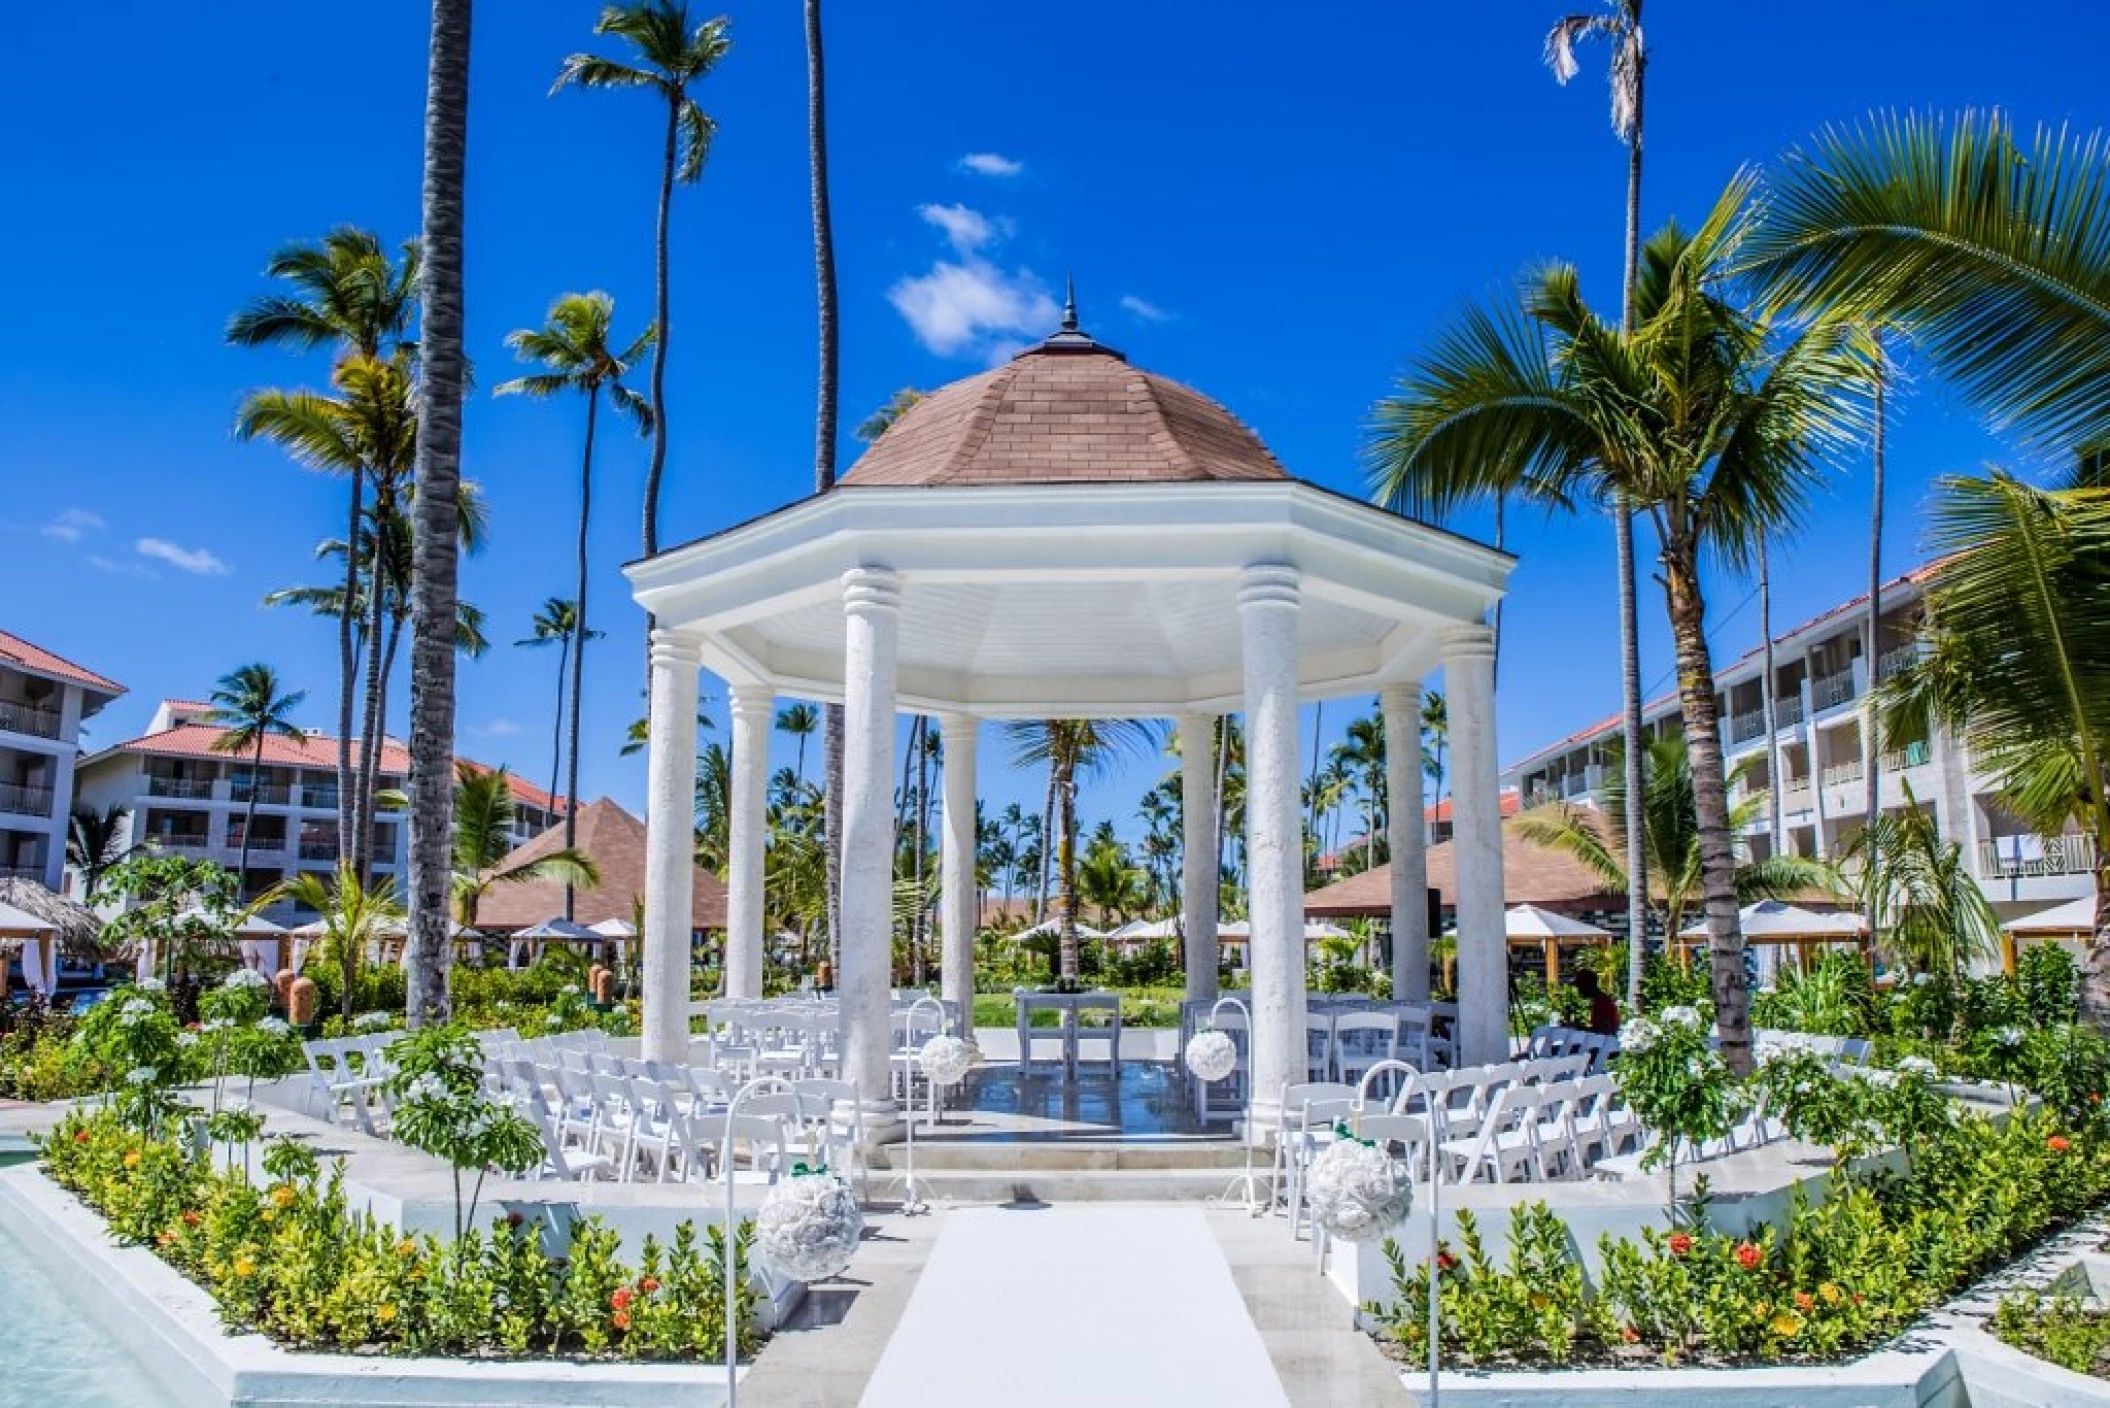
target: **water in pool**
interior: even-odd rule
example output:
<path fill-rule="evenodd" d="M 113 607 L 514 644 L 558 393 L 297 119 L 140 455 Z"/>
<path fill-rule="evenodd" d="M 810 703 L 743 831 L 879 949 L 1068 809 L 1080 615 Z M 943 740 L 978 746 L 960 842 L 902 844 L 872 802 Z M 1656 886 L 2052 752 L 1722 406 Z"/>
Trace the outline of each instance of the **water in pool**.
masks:
<path fill-rule="evenodd" d="M 0 1283 L 11 1311 L 4 1334 L 0 1334 L 0 1408 L 175 1408 L 175 1404 L 120 1344 L 70 1300 L 55 1279 L 12 1237 L 0 1231 Z"/>

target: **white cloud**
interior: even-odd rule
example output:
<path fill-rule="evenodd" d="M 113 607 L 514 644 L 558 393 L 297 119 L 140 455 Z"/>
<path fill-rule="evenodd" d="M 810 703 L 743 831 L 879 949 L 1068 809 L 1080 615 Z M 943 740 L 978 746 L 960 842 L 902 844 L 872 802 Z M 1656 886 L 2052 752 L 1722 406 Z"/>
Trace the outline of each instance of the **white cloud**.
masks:
<path fill-rule="evenodd" d="M 942 230 L 955 250 L 962 255 L 970 255 L 983 246 L 1008 233 L 1008 225 L 1003 222 L 993 222 L 976 210 L 959 204 L 946 205 L 926 204 L 918 208 L 919 215 L 928 223 Z"/>
<path fill-rule="evenodd" d="M 135 545 L 136 551 L 142 555 L 163 561 L 187 573 L 205 576 L 226 575 L 232 570 L 224 561 L 206 548 L 186 549 L 165 539 L 147 537 L 139 539 Z"/>
<path fill-rule="evenodd" d="M 107 525 L 99 515 L 87 510 L 76 508 L 69 508 L 41 527 L 43 535 L 69 543 L 78 543 L 87 532 L 102 530 Z"/>
<path fill-rule="evenodd" d="M 98 554 L 91 554 L 87 559 L 88 564 L 95 569 L 114 575 L 130 576 L 151 579 L 157 575 L 143 564 L 135 561 L 114 559 Z"/>
<path fill-rule="evenodd" d="M 1021 174 L 1025 168 L 1023 162 L 990 152 L 969 153 L 960 159 L 958 164 L 961 169 L 979 175 L 1000 178 L 1010 178 Z"/>
<path fill-rule="evenodd" d="M 1173 316 L 1170 312 L 1144 299 L 1134 295 L 1123 295 L 1119 301 L 1119 306 L 1140 322 L 1153 324 L 1167 321 Z"/>
<path fill-rule="evenodd" d="M 479 736 L 490 737 L 507 737 L 519 735 L 523 732 L 522 726 L 515 721 L 501 717 L 471 728 L 470 732 Z"/>

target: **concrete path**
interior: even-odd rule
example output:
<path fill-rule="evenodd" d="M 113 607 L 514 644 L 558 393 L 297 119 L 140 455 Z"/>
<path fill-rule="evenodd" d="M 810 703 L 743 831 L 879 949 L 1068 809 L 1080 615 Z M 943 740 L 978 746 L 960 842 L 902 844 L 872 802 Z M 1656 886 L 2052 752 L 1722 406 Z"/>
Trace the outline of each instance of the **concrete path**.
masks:
<path fill-rule="evenodd" d="M 961 1208 L 948 1214 L 939 1239 L 862 1397 L 863 1408 L 929 1408 L 998 1402 L 1017 1408 L 1205 1403 L 1224 1408 L 1288 1408 L 1289 1401 L 1205 1216 L 1200 1210 L 1150 1207 Z"/>

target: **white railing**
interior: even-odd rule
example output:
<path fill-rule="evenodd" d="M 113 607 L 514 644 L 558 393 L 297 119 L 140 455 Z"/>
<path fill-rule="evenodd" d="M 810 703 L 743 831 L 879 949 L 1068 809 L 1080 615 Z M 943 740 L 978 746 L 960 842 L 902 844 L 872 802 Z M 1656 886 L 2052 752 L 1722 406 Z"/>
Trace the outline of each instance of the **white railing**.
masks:
<path fill-rule="evenodd" d="M 53 708 L 15 701 L 0 700 L 0 729 L 38 737 L 54 739 L 60 735 L 60 712 Z"/>
<path fill-rule="evenodd" d="M 1838 786 L 1858 780 L 1864 776 L 1863 764 L 1859 759 L 1830 765 L 1823 770 L 1822 777 L 1825 786 Z"/>
<path fill-rule="evenodd" d="M 1926 741 L 1917 741 L 1906 745 L 1903 749 L 1887 751 L 1880 756 L 1880 766 L 1884 772 L 1894 773 L 1931 763 L 1931 748 Z"/>
<path fill-rule="evenodd" d="M 39 817 L 49 817 L 52 811 L 53 793 L 50 787 L 5 783 L 0 783 L 0 812 Z"/>
<path fill-rule="evenodd" d="M 1981 842 L 1979 855 L 1981 871 L 1988 877 L 2000 879 L 2040 876 L 2092 874 L 2097 867 L 2097 853 L 2092 838 L 2068 834 L 2046 838 L 2024 836 L 2001 838 Z"/>
<path fill-rule="evenodd" d="M 1761 736 L 1764 731 L 1764 711 L 1761 709 L 1733 715 L 1730 721 L 1730 740 L 1732 744 L 1740 744 Z"/>
<path fill-rule="evenodd" d="M 1774 706 L 1776 727 L 1782 727 L 1802 722 L 1805 716 L 1802 698 L 1798 693 L 1791 695 L 1783 695 L 1776 698 Z"/>
<path fill-rule="evenodd" d="M 1880 675 L 1886 678 L 1911 663 L 1917 657 L 1917 646 L 1911 642 L 1882 652 L 1878 656 L 1878 666 Z"/>
<path fill-rule="evenodd" d="M 1787 780 L 1783 785 L 1781 795 L 1781 803 L 1784 810 L 1807 810 L 1811 804 L 1810 781 L 1807 777 Z"/>
<path fill-rule="evenodd" d="M 148 795 L 155 797 L 182 799 L 209 799 L 213 796 L 214 782 L 209 779 L 195 779 L 150 775 L 148 779 Z"/>
<path fill-rule="evenodd" d="M 1853 671 L 1849 669 L 1814 678 L 1811 684 L 1811 696 L 1814 707 L 1820 710 L 1836 706 L 1852 699 L 1856 691 Z"/>
<path fill-rule="evenodd" d="M 211 843 L 209 837 L 203 834 L 188 834 L 167 833 L 150 835 L 149 840 L 162 849 L 188 851 L 202 851 L 210 848 Z"/>

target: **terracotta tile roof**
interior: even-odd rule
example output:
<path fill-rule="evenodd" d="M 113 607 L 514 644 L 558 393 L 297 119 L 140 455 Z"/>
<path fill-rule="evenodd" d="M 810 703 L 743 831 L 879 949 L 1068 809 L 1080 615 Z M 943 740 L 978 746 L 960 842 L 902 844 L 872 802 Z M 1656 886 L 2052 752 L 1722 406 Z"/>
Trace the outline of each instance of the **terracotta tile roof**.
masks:
<path fill-rule="evenodd" d="M 235 756 L 215 750 L 212 745 L 228 730 L 204 724 L 185 724 L 114 745 L 114 750 L 169 757 L 224 758 Z M 261 759 L 266 766 L 294 766 L 335 769 L 338 749 L 334 737 L 308 733 L 297 739 L 274 736 L 266 738 Z M 394 739 L 385 739 L 381 751 L 382 774 L 408 774 L 409 750 Z M 255 757 L 253 751 L 245 750 L 239 758 Z"/>
<path fill-rule="evenodd" d="M 19 669 L 63 680 L 95 690 L 117 695 L 126 692 L 123 686 L 8 632 L 0 631 L 0 662 Z"/>
<path fill-rule="evenodd" d="M 948 486 L 1285 479 L 1289 477 L 1258 437 L 1222 406 L 1184 385 L 1131 367 L 1121 355 L 1086 339 L 1065 343 L 1061 334 L 999 368 L 943 387 L 905 412 L 842 478 L 844 487 L 901 485 Z"/>
<path fill-rule="evenodd" d="M 560 813 L 564 809 L 562 799 L 535 785 L 519 773 L 509 771 L 507 778 L 510 792 L 516 803 L 534 810 Z M 472 759 L 458 756 L 457 763 L 479 774 L 487 774 L 499 770 L 494 766 Z"/>
<path fill-rule="evenodd" d="M 1606 893 L 1595 875 L 1564 854 L 1525 841 L 1510 823 L 1503 827 L 1504 889 L 1507 906 L 1527 902 L 1555 909 L 1623 907 L 1624 898 Z M 1315 917 L 1385 916 L 1391 912 L 1388 863 L 1308 893 L 1305 898 L 1305 914 Z M 1444 905 L 1456 904 L 1454 844 L 1448 841 L 1430 847 L 1427 854 L 1428 883 L 1442 893 Z"/>
<path fill-rule="evenodd" d="M 612 918 L 632 919 L 634 900 L 645 892 L 646 824 L 604 797 L 578 809 L 575 846 L 593 859 L 601 877 L 596 887 L 575 892 L 574 915 L 577 922 L 590 925 Z M 553 879 L 493 884 L 480 900 L 477 913 L 478 928 L 509 930 L 527 927 L 564 913 L 563 885 Z M 693 923 L 697 929 L 722 929 L 726 921 L 726 892 L 722 881 L 699 865 L 693 869 Z M 562 825 L 550 828 L 509 855 L 492 873 L 501 875 L 563 848 Z"/>
<path fill-rule="evenodd" d="M 1425 821 L 1429 823 L 1449 823 L 1452 819 L 1452 798 L 1447 796 L 1439 802 L 1425 808 Z M 1516 790 L 1506 790 L 1500 793 L 1500 815 L 1505 820 L 1517 814 L 1521 807 L 1521 796 Z"/>

